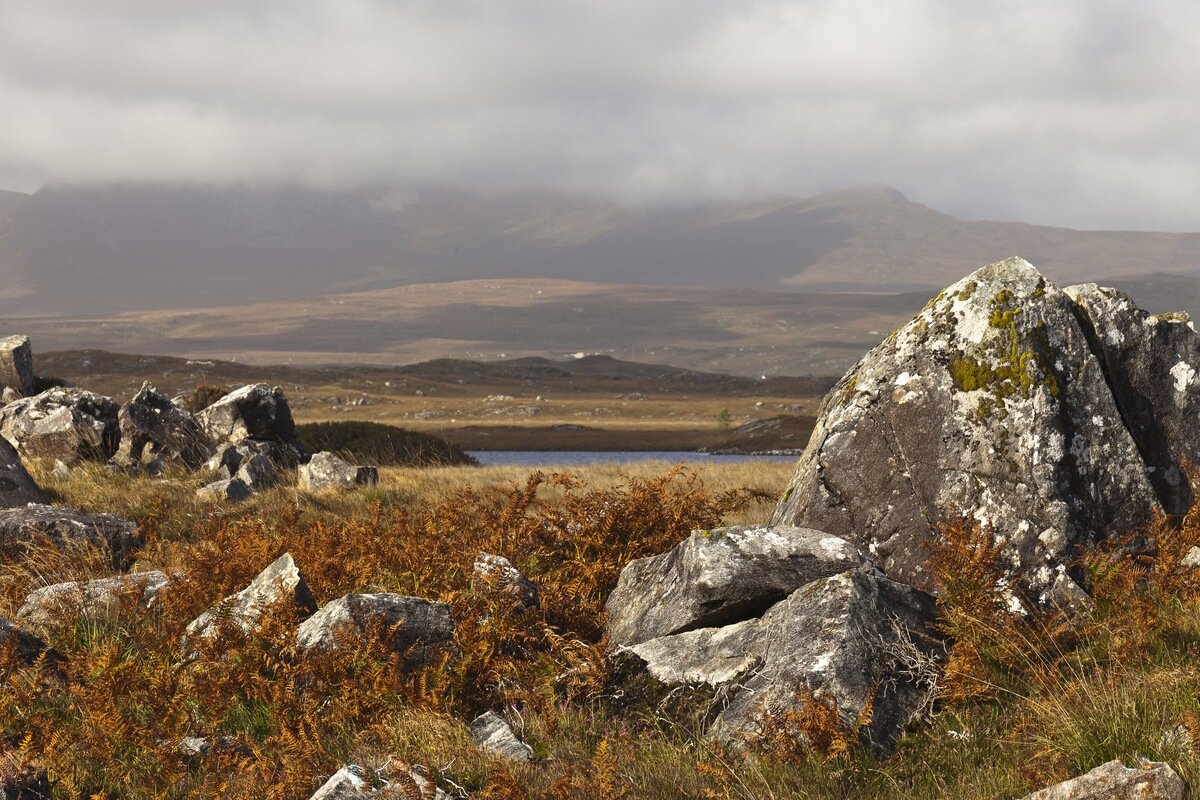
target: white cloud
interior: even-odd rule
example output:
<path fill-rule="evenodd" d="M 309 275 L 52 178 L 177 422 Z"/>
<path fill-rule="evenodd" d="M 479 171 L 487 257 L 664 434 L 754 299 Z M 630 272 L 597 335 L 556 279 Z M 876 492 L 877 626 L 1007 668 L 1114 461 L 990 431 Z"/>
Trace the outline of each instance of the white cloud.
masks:
<path fill-rule="evenodd" d="M 864 184 L 892 184 L 924 202 L 957 214 L 1093 227 L 1195 229 L 1200 196 L 1200 7 L 1185 0 L 970 3 L 935 0 L 773 2 L 769 0 L 614 0 L 562 3 L 528 0 L 344 0 L 231 2 L 0 0 L 0 186 L 31 189 L 44 182 L 129 180 L 294 181 L 323 185 L 444 181 L 494 188 L 540 186 L 598 192 L 641 201 L 820 191 Z"/>

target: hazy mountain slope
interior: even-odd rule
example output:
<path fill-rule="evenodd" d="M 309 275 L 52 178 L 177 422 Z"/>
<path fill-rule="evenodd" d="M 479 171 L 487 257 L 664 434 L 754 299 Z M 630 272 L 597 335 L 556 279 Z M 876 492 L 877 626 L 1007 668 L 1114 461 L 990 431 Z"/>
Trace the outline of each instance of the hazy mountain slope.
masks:
<path fill-rule="evenodd" d="M 540 277 L 623 283 L 872 291 L 925 290 L 944 285 L 984 263 L 1019 253 L 1061 284 L 1118 275 L 1200 271 L 1200 235 L 1077 231 L 1013 223 L 965 222 L 910 201 L 894 190 L 878 189 L 716 206 L 638 209 L 588 197 L 537 192 L 491 195 L 431 188 L 407 195 L 382 191 L 323 192 L 291 187 L 260 189 L 224 187 L 123 185 L 86 188 L 52 186 L 30 196 L 5 194 L 0 203 L 0 314 L 73 314 L 237 304 L 427 282 L 485 278 Z"/>

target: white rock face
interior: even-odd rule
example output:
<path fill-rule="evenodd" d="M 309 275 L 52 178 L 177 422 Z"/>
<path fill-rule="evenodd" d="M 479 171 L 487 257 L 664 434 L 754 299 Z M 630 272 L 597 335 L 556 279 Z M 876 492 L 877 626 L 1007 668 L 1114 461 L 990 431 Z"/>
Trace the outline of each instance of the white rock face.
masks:
<path fill-rule="evenodd" d="M 826 529 L 871 553 L 889 577 L 926 589 L 933 588 L 925 564 L 938 525 L 969 515 L 995 532 L 1022 587 L 1041 597 L 1051 587 L 1060 566 L 1071 561 L 1075 546 L 1144 524 L 1159 502 L 1134 436 L 1121 423 L 1121 410 L 1108 385 L 1102 360 L 1094 353 L 1075 301 L 1022 259 L 1011 259 L 984 267 L 945 290 L 914 319 L 865 356 L 825 398 L 812 438 L 771 522 Z"/>
<path fill-rule="evenodd" d="M 298 618 L 308 617 L 316 610 L 316 603 L 290 553 L 285 553 L 265 568 L 241 591 L 227 597 L 213 609 L 207 610 L 188 625 L 186 635 L 190 638 L 205 638 L 215 635 L 220 619 L 230 619 L 246 633 L 252 633 L 268 609 L 277 604 L 287 602 L 292 604 Z"/>
<path fill-rule="evenodd" d="M 1115 760 L 1106 763 L 1081 776 L 1030 794 L 1020 800 L 1183 800 L 1186 794 L 1186 786 L 1183 780 L 1168 764 L 1161 762 L 1144 762 L 1135 768 L 1127 768 L 1120 761 Z"/>

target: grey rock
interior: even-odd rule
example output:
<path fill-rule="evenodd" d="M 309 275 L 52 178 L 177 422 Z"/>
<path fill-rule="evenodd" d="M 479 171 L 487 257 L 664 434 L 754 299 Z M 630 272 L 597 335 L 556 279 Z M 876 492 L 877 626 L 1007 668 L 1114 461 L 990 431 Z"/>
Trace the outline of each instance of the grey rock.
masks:
<path fill-rule="evenodd" d="M 71 479 L 73 472 L 70 467 L 60 460 L 56 460 L 51 473 L 54 478 L 59 481 L 66 481 Z"/>
<path fill-rule="evenodd" d="M 123 609 L 148 610 L 155 607 L 159 592 L 170 583 L 164 572 L 149 571 L 78 582 L 67 582 L 49 585 L 31 592 L 15 616 L 15 621 L 27 630 L 45 637 L 62 621 L 76 619 L 82 616 L 107 617 Z"/>
<path fill-rule="evenodd" d="M 49 502 L 49 498 L 36 483 L 25 468 L 16 449 L 6 439 L 0 438 L 0 508 L 17 507 L 33 503 L 44 504 Z"/>
<path fill-rule="evenodd" d="M 471 582 L 472 592 L 481 595 L 498 595 L 509 599 L 516 610 L 528 610 L 539 607 L 539 596 L 537 586 L 530 581 L 507 559 L 501 556 L 485 553 L 479 553 L 474 561 Z"/>
<path fill-rule="evenodd" d="M 640 661 L 641 667 L 655 679 L 666 684 L 706 684 L 715 688 L 728 684 L 760 665 L 766 649 L 764 630 L 758 618 L 715 628 L 703 628 L 657 638 L 617 650 L 619 654 L 630 653 Z"/>
<path fill-rule="evenodd" d="M 1200 547 L 1194 545 L 1185 555 L 1181 561 L 1182 566 L 1191 567 L 1191 568 L 1200 567 Z"/>
<path fill-rule="evenodd" d="M 335 773 L 308 800 L 369 800 L 386 797 L 419 797 L 431 800 L 451 800 L 448 795 L 417 769 L 392 767 L 390 776 L 387 770 L 376 771 L 369 780 L 368 770 L 350 764 Z"/>
<path fill-rule="evenodd" d="M 1129 800 L 1133 798 L 1144 800 L 1183 800 L 1186 794 L 1186 785 L 1180 776 L 1166 763 L 1144 761 L 1136 768 L 1125 767 L 1119 760 L 1113 760 L 1071 780 L 1026 795 L 1022 800 Z"/>
<path fill-rule="evenodd" d="M 1057 610 L 1071 620 L 1081 619 L 1091 613 L 1094 608 L 1094 602 L 1085 590 L 1072 579 L 1064 571 L 1057 576 L 1046 595 L 1046 606 Z"/>
<path fill-rule="evenodd" d="M 1148 521 L 1159 503 L 1136 443 L 1124 425 L 1103 371 L 1077 318 L 1075 303 L 1022 259 L 1011 259 L 984 267 L 942 292 L 916 317 L 864 357 L 833 389 L 824 401 L 812 436 L 772 522 L 812 526 L 843 537 L 865 549 L 890 577 L 928 590 L 934 587 L 927 570 L 928 546 L 940 524 L 970 516 L 996 533 L 1017 584 L 1041 599 L 1077 548 L 1116 532 L 1132 531 Z"/>
<path fill-rule="evenodd" d="M 284 469 L 291 469 L 298 463 L 299 451 L 292 446 L 274 442 L 249 439 L 244 439 L 236 442 L 224 443 L 217 446 L 209 460 L 204 464 L 204 468 L 216 472 L 226 479 L 237 476 L 241 468 L 249 461 L 259 455 L 269 460 L 277 472 Z"/>
<path fill-rule="evenodd" d="M 862 563 L 857 550 L 843 539 L 816 530 L 785 525 L 769 526 L 742 526 L 695 532 L 668 553 L 632 561 L 623 571 L 607 602 L 609 641 L 616 645 L 627 645 L 693 629 L 715 627 L 759 616 L 768 608 L 811 581 L 842 572 Z"/>
<path fill-rule="evenodd" d="M 29 456 L 61 460 L 69 464 L 82 460 L 106 461 L 114 455 L 120 442 L 119 407 L 112 399 L 76 388 L 53 388 L 35 396 L 21 399 L 0 409 L 0 433 L 22 453 Z"/>
<path fill-rule="evenodd" d="M 1075 301 L 1078 318 L 1102 364 L 1123 419 L 1149 468 L 1149 478 L 1165 511 L 1174 514 L 1184 514 L 1193 502 L 1191 488 L 1183 467 L 1188 463 L 1200 465 L 1200 427 L 1195 424 L 1200 411 L 1200 339 L 1186 314 L 1152 315 L 1138 308 L 1128 296 L 1118 290 L 1086 284 L 1066 288 L 1066 293 Z"/>
<path fill-rule="evenodd" d="M 302 491 L 317 492 L 328 490 L 347 490 L 354 489 L 361 485 L 375 485 L 378 480 L 377 468 L 371 467 L 360 467 L 352 465 L 330 452 L 317 452 L 307 462 L 298 466 L 298 486 Z"/>
<path fill-rule="evenodd" d="M 519 739 L 505 719 L 490 711 L 479 716 L 470 723 L 469 729 L 473 740 L 479 748 L 493 753 L 505 759 L 516 762 L 530 762 L 535 758 L 531 747 Z"/>
<path fill-rule="evenodd" d="M 0 340 L 0 387 L 11 389 L 17 396 L 27 396 L 34 393 L 35 385 L 35 378 L 33 370 L 33 360 L 30 340 L 25 336 L 10 336 Z"/>
<path fill-rule="evenodd" d="M 206 638 L 216 635 L 221 620 L 230 620 L 244 632 L 250 635 L 257 627 L 259 622 L 268 610 L 286 602 L 294 609 L 297 620 L 305 619 L 316 610 L 316 602 L 290 554 L 285 553 L 265 568 L 242 590 L 223 599 L 217 606 L 204 612 L 187 626 L 186 636 L 193 639 Z"/>
<path fill-rule="evenodd" d="M 195 417 L 176 405 L 147 382 L 130 401 L 121 407 L 119 415 L 121 442 L 116 458 L 123 462 L 138 464 L 157 459 L 179 463 L 189 469 L 198 469 L 212 454 L 215 447 Z"/>
<path fill-rule="evenodd" d="M 195 495 L 202 500 L 208 501 L 237 503 L 249 499 L 253 493 L 249 486 L 239 478 L 232 478 L 211 483 L 197 490 Z"/>
<path fill-rule="evenodd" d="M 216 443 L 233 442 L 249 439 L 275 442 L 298 447 L 295 425 L 284 392 L 278 387 L 273 388 L 261 383 L 241 387 L 218 400 L 197 414 L 197 420 L 211 439 Z"/>
<path fill-rule="evenodd" d="M 87 514 L 51 505 L 30 504 L 19 508 L 0 509 L 0 559 L 10 562 L 22 558 L 46 544 L 63 549 L 84 544 L 107 548 L 111 554 L 114 567 L 123 570 L 128 566 L 132 553 L 140 544 L 135 523 L 108 514 Z"/>
<path fill-rule="evenodd" d="M 388 593 L 346 595 L 329 603 L 302 624 L 297 631 L 297 648 L 304 653 L 333 649 L 339 645 L 361 641 L 373 632 L 382 632 L 389 637 L 386 645 L 394 651 L 405 654 L 404 667 L 412 670 L 433 662 L 438 656 L 452 648 L 453 624 L 450 607 L 446 603 Z"/>
<path fill-rule="evenodd" d="M 4 386 L 0 391 L 0 407 L 7 405 L 20 399 L 22 395 L 10 387 Z"/>
<path fill-rule="evenodd" d="M 277 483 L 279 478 L 279 473 L 274 462 L 268 456 L 256 453 L 243 460 L 237 470 L 236 477 L 244 483 L 254 492 L 269 489 Z"/>
<path fill-rule="evenodd" d="M 932 598 L 910 587 L 891 581 L 872 570 L 860 569 L 812 582 L 769 610 L 756 624 L 759 630 L 731 638 L 730 644 L 741 649 L 754 640 L 762 663 L 740 678 L 728 704 L 713 722 L 711 734 L 719 740 L 736 744 L 763 734 L 765 724 L 796 704 L 798 696 L 831 698 L 846 729 L 852 729 L 870 704 L 870 722 L 859 732 L 863 741 L 881 753 L 890 752 L 903 729 L 927 707 L 931 694 L 933 673 L 921 678 L 909 668 L 916 664 L 929 665 L 942 648 L 931 627 L 937 615 Z"/>
<path fill-rule="evenodd" d="M 188 759 L 201 759 L 217 753 L 234 753 L 249 754 L 249 749 L 241 740 L 233 736 L 222 736 L 215 739 L 204 737 L 185 737 L 178 742 L 178 752 Z"/>

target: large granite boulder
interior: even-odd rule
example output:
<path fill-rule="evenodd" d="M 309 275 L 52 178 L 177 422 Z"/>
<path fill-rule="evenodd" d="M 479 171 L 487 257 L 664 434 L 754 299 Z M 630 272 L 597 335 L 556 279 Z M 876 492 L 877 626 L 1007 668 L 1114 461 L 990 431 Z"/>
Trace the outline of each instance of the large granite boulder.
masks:
<path fill-rule="evenodd" d="M 193 639 L 210 638 L 216 634 L 223 620 L 230 621 L 247 634 L 253 633 L 268 610 L 285 604 L 293 610 L 298 621 L 304 619 L 316 610 L 316 602 L 290 554 L 285 553 L 266 567 L 242 590 L 225 598 L 214 607 L 204 612 L 187 626 L 186 637 Z"/>
<path fill-rule="evenodd" d="M 767 609 L 811 581 L 843 572 L 862 563 L 857 550 L 843 539 L 816 530 L 785 525 L 771 526 L 743 526 L 691 532 L 690 537 L 666 553 L 633 561 L 623 571 L 607 602 L 607 631 L 611 644 L 626 645 L 700 628 L 716 627 L 759 616 Z"/>
<path fill-rule="evenodd" d="M 64 549 L 74 546 L 89 545 L 107 548 L 111 554 L 114 567 L 124 570 L 128 566 L 133 552 L 140 544 L 136 523 L 106 514 L 87 514 L 69 509 L 48 505 L 31 504 L 26 506 L 0 510 L 0 560 L 17 560 L 36 552 L 38 548 L 48 545 Z"/>
<path fill-rule="evenodd" d="M 0 339 L 0 389 L 8 388 L 20 396 L 28 396 L 34 393 L 36 382 L 33 370 L 33 359 L 29 337 L 17 335 Z"/>
<path fill-rule="evenodd" d="M 26 470 L 16 450 L 6 439 L 0 438 L 0 508 L 20 507 L 30 503 L 45 504 L 49 502 L 49 498 L 36 483 Z"/>
<path fill-rule="evenodd" d="M 116 453 L 120 441 L 119 406 L 112 399 L 77 388 L 53 388 L 35 396 L 20 399 L 0 409 L 0 434 L 25 455 L 60 460 L 69 464 L 81 460 L 106 461 Z"/>
<path fill-rule="evenodd" d="M 1029 794 L 1020 800 L 1134 800 L 1182 800 L 1187 794 L 1187 788 L 1183 780 L 1167 763 L 1145 761 L 1135 768 L 1127 768 L 1120 761 L 1112 760 L 1076 778 Z"/>
<path fill-rule="evenodd" d="M 813 435 L 773 516 L 773 523 L 811 526 L 845 538 L 864 549 L 891 578 L 930 590 L 927 546 L 941 523 L 969 516 L 996 534 L 1018 583 L 1041 599 L 1079 548 L 1111 534 L 1130 531 L 1147 522 L 1159 502 L 1136 442 L 1122 421 L 1121 411 L 1071 298 L 1019 258 L 985 266 L 942 292 L 914 319 L 865 356 L 833 389 L 823 403 Z"/>
<path fill-rule="evenodd" d="M 1192 491 L 1183 469 L 1186 464 L 1200 465 L 1200 342 L 1187 314 L 1175 313 L 1152 315 L 1138 308 L 1128 296 L 1117 290 L 1086 283 L 1063 290 L 1076 302 L 1076 315 L 1101 363 L 1123 420 L 1138 446 L 1161 504 L 1168 513 L 1184 514 L 1192 502 Z"/>
<path fill-rule="evenodd" d="M 51 584 L 31 592 L 15 616 L 15 621 L 27 630 L 42 636 L 48 636 L 63 621 L 77 619 L 82 616 L 105 617 L 124 610 L 145 611 L 155 607 L 158 594 L 168 585 L 168 577 L 160 571 L 148 571 L 86 581 Z"/>
<path fill-rule="evenodd" d="M 117 454 L 118 461 L 138 464 L 155 459 L 179 463 L 189 469 L 197 469 L 212 455 L 214 448 L 208 436 L 195 418 L 159 392 L 147 381 L 130 401 L 122 406 L 119 413 L 121 441 Z"/>
<path fill-rule="evenodd" d="M 352 646 L 374 634 L 387 636 L 386 644 L 388 648 L 403 655 L 405 669 L 414 669 L 432 663 L 442 654 L 451 649 L 454 629 L 450 608 L 446 603 L 388 593 L 347 595 L 330 602 L 302 624 L 297 631 L 297 645 L 302 654 L 334 649 L 340 645 Z"/>
<path fill-rule="evenodd" d="M 280 443 L 298 448 L 297 433 L 288 403 L 281 388 L 261 383 L 244 386 L 224 396 L 197 414 L 198 421 L 210 438 L 216 443 L 237 442 L 247 439 Z"/>

